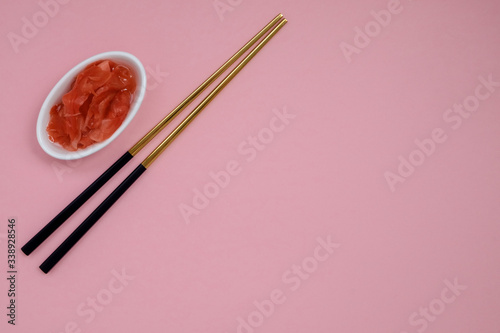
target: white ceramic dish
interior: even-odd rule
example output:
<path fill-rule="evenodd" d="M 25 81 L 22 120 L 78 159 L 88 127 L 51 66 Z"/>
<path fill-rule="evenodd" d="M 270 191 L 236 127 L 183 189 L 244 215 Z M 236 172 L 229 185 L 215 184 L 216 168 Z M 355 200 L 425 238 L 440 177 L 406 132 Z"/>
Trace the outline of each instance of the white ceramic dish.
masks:
<path fill-rule="evenodd" d="M 129 53 L 118 51 L 111 51 L 92 56 L 75 66 L 64 75 L 49 93 L 42 106 L 38 117 L 36 129 L 37 138 L 40 145 L 45 152 L 53 157 L 64 160 L 72 160 L 88 156 L 102 149 L 114 140 L 126 127 L 131 121 L 136 114 L 144 98 L 146 87 L 146 72 L 141 62 L 136 57 Z M 82 71 L 86 66 L 100 59 L 108 59 L 127 66 L 132 69 L 136 77 L 137 86 L 130 109 L 125 119 L 119 128 L 115 131 L 111 137 L 102 142 L 94 144 L 84 149 L 72 152 L 66 150 L 56 143 L 51 142 L 48 137 L 46 130 L 50 117 L 50 110 L 52 106 L 60 102 L 63 95 L 69 91 L 71 85 L 78 73 Z"/>

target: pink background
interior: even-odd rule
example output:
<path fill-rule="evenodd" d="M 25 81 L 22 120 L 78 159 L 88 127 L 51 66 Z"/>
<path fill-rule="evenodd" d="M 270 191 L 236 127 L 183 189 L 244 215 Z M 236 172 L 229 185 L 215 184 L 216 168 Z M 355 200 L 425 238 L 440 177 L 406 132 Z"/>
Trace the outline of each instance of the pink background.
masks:
<path fill-rule="evenodd" d="M 500 82 L 499 1 L 401 0 L 400 11 L 381 31 L 372 32 L 371 42 L 348 61 L 341 50 L 341 43 L 354 44 L 355 28 L 376 27 L 371 11 L 386 10 L 389 0 L 349 1 L 219 0 L 232 8 L 219 16 L 212 0 L 182 1 L 68 1 L 15 51 L 8 38 L 10 32 L 21 36 L 24 16 L 29 21 L 42 10 L 37 1 L 4 0 L 0 6 L 1 47 L 1 171 L 0 281 L 1 332 L 316 332 L 412 332 L 500 333 L 499 153 L 500 89 L 492 93 L 456 130 L 442 118 L 446 111 L 474 94 L 480 76 Z M 66 71 L 89 56 L 109 50 L 122 50 L 136 55 L 150 71 L 148 91 L 139 113 L 122 135 L 104 150 L 77 162 L 58 161 L 43 153 L 35 138 L 35 125 L 40 106 L 52 87 Z M 158 137 L 30 257 L 20 253 L 21 246 L 214 70 L 280 11 L 290 21 L 278 34 L 79 243 L 47 276 L 37 267 L 160 141 Z M 6 238 L 8 217 L 16 217 L 18 239 L 17 326 L 7 325 Z M 191 205 L 195 192 L 211 182 L 210 173 L 221 171 L 234 159 L 241 170 L 188 224 L 179 211 L 182 204 Z M 249 163 L 237 148 L 268 126 L 276 110 L 296 116 Z M 438 127 L 446 137 L 405 180 L 390 188 L 384 173 L 398 173 L 399 157 L 421 159 L 415 140 L 427 140 Z M 260 316 L 254 301 L 270 300 L 272 292 L 283 295 L 272 311 Z M 329 238 L 340 245 L 327 258 L 316 240 Z M 124 270 L 132 278 L 120 285 L 112 273 Z M 298 275 L 289 270 L 303 263 L 311 273 Z M 94 310 L 86 303 L 95 297 L 102 305 Z M 256 326 L 239 327 L 239 318 Z M 324 262 L 311 258 L 320 250 Z"/>

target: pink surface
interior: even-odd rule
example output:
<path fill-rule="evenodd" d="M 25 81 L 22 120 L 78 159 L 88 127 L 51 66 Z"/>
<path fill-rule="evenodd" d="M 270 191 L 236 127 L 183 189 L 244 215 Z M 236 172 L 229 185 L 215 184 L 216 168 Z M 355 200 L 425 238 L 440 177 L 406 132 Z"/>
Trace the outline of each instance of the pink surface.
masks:
<path fill-rule="evenodd" d="M 500 109 L 499 28 L 500 3 L 496 1 L 307 1 L 262 0 L 148 1 L 74 1 L 41 9 L 54 0 L 22 1 L 4 0 L 1 5 L 1 45 L 2 147 L 0 252 L 1 332 L 316 332 L 418 332 L 500 332 L 499 151 Z M 137 56 L 149 71 L 147 94 L 139 113 L 122 135 L 104 150 L 76 162 L 58 161 L 43 153 L 35 138 L 35 123 L 44 97 L 67 70 L 91 55 L 110 50 L 127 51 Z M 18 250 L 37 231 L 214 70 L 280 11 L 290 22 L 278 34 L 81 241 L 47 276 L 37 267 L 139 162 L 160 141 L 156 139 L 29 258 Z M 7 218 L 16 217 L 18 241 L 17 267 L 16 326 L 7 324 Z M 40 27 L 30 31 L 34 19 Z M 200 198 L 199 192 L 207 192 L 208 199 Z"/>

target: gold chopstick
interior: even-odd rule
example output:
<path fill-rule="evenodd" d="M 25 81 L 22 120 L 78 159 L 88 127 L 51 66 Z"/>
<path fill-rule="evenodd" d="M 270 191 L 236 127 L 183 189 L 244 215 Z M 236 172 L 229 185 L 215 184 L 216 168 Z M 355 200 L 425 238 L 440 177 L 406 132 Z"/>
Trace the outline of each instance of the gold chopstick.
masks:
<path fill-rule="evenodd" d="M 158 157 L 194 119 L 220 92 L 241 70 L 268 42 L 287 22 L 287 20 L 283 19 L 235 68 L 223 79 L 195 109 L 160 143 L 157 147 L 141 164 L 147 169 Z"/>
<path fill-rule="evenodd" d="M 169 122 L 195 99 L 225 71 L 242 55 L 274 26 L 284 16 L 280 13 L 272 20 L 258 33 L 250 40 L 237 52 L 229 59 L 215 72 L 195 90 L 164 118 L 141 139 L 128 151 L 133 157 L 164 128 L 166 127 Z"/>

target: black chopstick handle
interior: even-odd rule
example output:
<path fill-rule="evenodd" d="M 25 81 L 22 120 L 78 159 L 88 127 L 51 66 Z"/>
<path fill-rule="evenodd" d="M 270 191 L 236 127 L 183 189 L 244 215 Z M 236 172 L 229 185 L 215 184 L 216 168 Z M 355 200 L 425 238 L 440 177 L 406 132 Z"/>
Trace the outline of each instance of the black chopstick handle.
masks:
<path fill-rule="evenodd" d="M 24 245 L 21 249 L 26 255 L 30 254 L 42 243 L 59 227 L 95 193 L 127 163 L 132 159 L 133 155 L 127 152 L 121 157 L 88 187 L 44 227 Z"/>
<path fill-rule="evenodd" d="M 97 207 L 59 247 L 40 265 L 40 269 L 45 273 L 48 273 L 62 258 L 83 236 L 107 211 L 122 195 L 142 174 L 147 169 L 141 164 Z"/>

